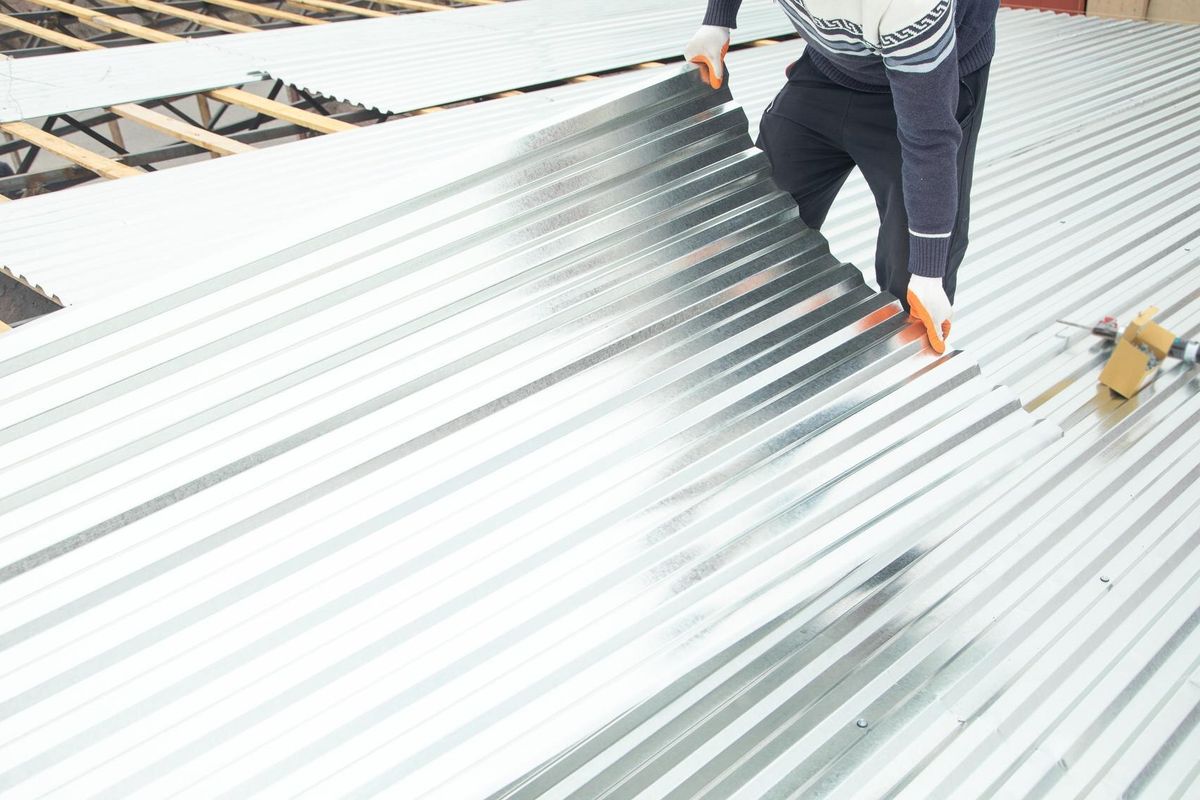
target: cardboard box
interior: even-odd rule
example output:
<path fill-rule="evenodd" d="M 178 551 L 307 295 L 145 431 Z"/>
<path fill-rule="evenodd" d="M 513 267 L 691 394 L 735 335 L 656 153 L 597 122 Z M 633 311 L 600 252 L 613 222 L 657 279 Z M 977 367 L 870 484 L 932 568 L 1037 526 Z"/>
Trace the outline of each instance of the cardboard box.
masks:
<path fill-rule="evenodd" d="M 1165 360 L 1170 353 L 1170 349 L 1176 338 L 1174 334 L 1156 323 L 1150 321 L 1140 332 L 1137 337 L 1139 342 L 1149 348 L 1152 354 L 1160 361 Z"/>
<path fill-rule="evenodd" d="M 1200 0 L 1149 0 L 1146 18 L 1153 21 L 1164 22 L 1191 23 L 1200 23 Z"/>
<path fill-rule="evenodd" d="M 1147 385 L 1156 377 L 1159 367 L 1159 363 L 1153 363 L 1151 354 L 1140 349 L 1128 340 L 1123 338 L 1118 340 L 1111 356 L 1100 375 L 1099 381 L 1126 399 L 1131 398 Z"/>
<path fill-rule="evenodd" d="M 1088 16 L 1094 16 L 1119 19 L 1145 19 L 1150 0 L 1088 0 L 1086 12 Z"/>

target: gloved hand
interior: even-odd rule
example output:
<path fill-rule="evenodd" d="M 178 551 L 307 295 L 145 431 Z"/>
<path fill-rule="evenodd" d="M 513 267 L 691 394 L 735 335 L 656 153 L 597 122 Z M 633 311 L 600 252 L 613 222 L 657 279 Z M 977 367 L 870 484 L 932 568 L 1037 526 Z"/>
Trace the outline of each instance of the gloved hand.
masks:
<path fill-rule="evenodd" d="M 718 26 L 702 25 L 689 42 L 684 52 L 686 60 L 699 66 L 702 79 L 714 89 L 721 88 L 725 72 L 723 60 L 728 50 L 730 39 L 730 28 Z"/>
<path fill-rule="evenodd" d="M 908 287 L 907 298 L 912 316 L 924 325 L 930 344 L 937 353 L 944 353 L 946 347 L 945 340 L 950 335 L 953 309 L 944 289 L 941 278 L 924 277 L 911 274 Z"/>

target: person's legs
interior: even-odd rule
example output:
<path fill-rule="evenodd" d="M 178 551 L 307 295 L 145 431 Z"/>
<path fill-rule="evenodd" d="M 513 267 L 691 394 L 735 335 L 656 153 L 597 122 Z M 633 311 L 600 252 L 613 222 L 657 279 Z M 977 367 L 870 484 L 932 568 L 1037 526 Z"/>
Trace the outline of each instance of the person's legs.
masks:
<path fill-rule="evenodd" d="M 876 277 L 881 289 L 895 295 L 907 309 L 908 261 L 908 221 L 904 203 L 901 173 L 901 153 L 896 131 L 896 120 L 890 93 L 856 93 L 848 115 L 846 139 L 849 151 L 859 166 L 875 198 L 880 220 L 875 259 Z M 953 303 L 958 270 L 967 249 L 974 154 L 986 92 L 988 66 L 960 80 L 960 95 L 957 115 L 964 134 L 958 153 L 958 211 L 951 237 L 947 271 L 943 283 L 949 298 Z"/>
<path fill-rule="evenodd" d="M 875 253 L 875 274 L 879 288 L 899 298 L 907 311 L 908 255 L 908 223 L 904 203 L 901 169 L 901 153 L 896 131 L 896 121 L 890 93 L 867 94 L 862 92 L 854 101 L 854 107 L 848 120 L 851 148 L 875 200 L 880 222 Z"/>
<path fill-rule="evenodd" d="M 956 290 L 958 269 L 964 258 L 969 241 L 970 202 L 976 146 L 983 115 L 990 68 L 989 64 L 962 79 L 960 91 L 960 104 L 958 118 L 963 131 L 963 137 L 958 154 L 958 208 L 956 222 L 950 241 L 946 275 L 943 282 L 948 297 L 953 302 Z"/>
<path fill-rule="evenodd" d="M 761 120 L 757 146 L 765 152 L 771 164 L 773 179 L 780 189 L 791 194 L 796 201 L 801 219 L 811 228 L 820 229 L 833 202 L 854 164 L 837 139 L 848 101 L 848 91 L 831 83 L 808 65 L 803 58 L 788 69 L 788 81 L 765 111 Z"/>

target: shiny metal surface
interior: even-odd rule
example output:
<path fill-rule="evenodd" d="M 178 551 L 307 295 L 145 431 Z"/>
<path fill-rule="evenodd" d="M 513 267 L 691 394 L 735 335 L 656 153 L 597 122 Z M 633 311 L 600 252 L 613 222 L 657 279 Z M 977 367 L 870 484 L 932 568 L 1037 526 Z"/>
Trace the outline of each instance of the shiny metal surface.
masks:
<path fill-rule="evenodd" d="M 264 77 L 251 56 L 230 51 L 215 43 L 192 40 L 182 42 L 148 45 L 17 59 L 0 59 L 0 122 L 16 121 L 54 114 L 190 93 L 259 80 Z"/>
<path fill-rule="evenodd" d="M 331 430 L 0 584 L 0 597 L 34 643 L 9 699 L 25 693 L 16 731 L 42 731 L 19 756 L 33 762 L 14 797 L 116 759 L 95 791 L 157 764 L 163 786 L 184 786 L 211 762 L 233 765 L 194 784 L 197 797 L 261 776 L 275 792 L 295 786 L 285 754 L 313 756 L 307 773 L 413 795 L 479 797 L 541 761 L 550 765 L 507 794 L 586 797 L 604 785 L 616 796 L 786 796 L 792 788 L 823 796 L 1191 797 L 1197 794 L 1199 651 L 1196 640 L 1197 374 L 1172 365 L 1152 388 L 1126 403 L 1097 390 L 1102 345 L 1052 322 L 1164 306 L 1163 323 L 1183 336 L 1200 335 L 1196 191 L 1195 29 L 1003 11 L 976 181 L 972 242 L 958 304 L 957 343 L 982 361 L 982 379 L 960 354 L 915 377 L 890 393 L 790 451 L 761 435 L 723 434 L 742 411 L 735 396 L 686 392 L 724 369 L 720 361 L 684 361 L 682 383 L 652 398 L 605 377 L 660 375 L 678 351 L 644 349 L 617 365 L 597 359 L 578 414 L 601 421 L 618 394 L 633 412 L 673 419 L 670 398 L 702 397 L 710 420 L 709 457 L 685 457 L 655 471 L 686 483 L 619 488 L 623 461 L 597 465 L 592 503 L 569 494 L 545 513 L 583 522 L 639 506 L 610 552 L 598 535 L 525 563 L 557 535 L 551 521 L 513 539 L 540 499 L 516 496 L 480 538 L 459 537 L 417 562 L 406 548 L 440 523 L 435 514 L 359 521 L 439 485 L 470 523 L 497 509 L 467 485 L 456 490 L 435 443 L 399 477 L 388 470 L 406 454 L 297 508 L 295 496 L 378 455 L 359 443 L 381 429 L 416 436 L 426 420 L 402 400 Z M 344 328 L 359 312 L 339 279 L 275 302 L 260 294 L 286 283 L 283 263 L 222 280 L 230 266 L 411 197 L 412 167 L 441 150 L 466 153 L 602 87 L 595 81 L 138 178 L 153 194 L 122 194 L 121 182 L 0 206 L 0 220 L 26 206 L 30 226 L 1 226 L 19 253 L 42 256 L 87 291 L 73 307 L 0 338 L 5 396 L 48 414 L 24 442 L 22 464 L 49 432 L 75 465 L 139 442 L 124 487 L 80 479 L 43 460 L 50 494 L 21 508 L 56 541 L 161 495 L 196 473 L 210 474 L 399 381 L 341 365 L 326 378 L 305 365 L 380 328 Z M 658 422 L 622 431 L 613 417 L 587 447 L 528 452 L 479 467 L 489 488 L 550 472 L 572 481 L 608 435 L 612 450 L 663 459 L 674 444 L 642 439 Z M 214 249 L 155 254 L 162 241 L 191 241 L 171 216 L 151 243 L 98 227 L 90 240 L 61 222 L 124 211 L 167 207 L 185 197 L 205 198 L 188 221 L 219 219 Z M 755 122 L 799 47 L 791 43 L 731 55 L 733 92 Z M 825 230 L 836 253 L 869 271 L 875 212 L 862 188 L 849 183 Z M 903 439 L 916 408 L 946 411 L 929 445 L 945 454 L 917 474 L 916 500 L 871 493 L 922 460 Z M 496 449 L 562 420 L 535 420 L 561 396 L 549 394 L 493 424 Z M 398 607 L 421 637 L 410 662 L 370 638 Z M 301 287 L 330 265 L 359 264 L 336 236 L 287 275 Z M 257 389 L 230 406 L 246 375 L 270 382 L 287 370 L 312 393 L 289 387 L 276 406 Z M 317 318 L 290 317 L 241 334 L 259 314 L 316 297 L 333 297 Z M 842 383 L 795 408 L 820 420 L 862 396 Z M 113 751 L 140 725 L 164 743 L 138 767 Z M 265 534 L 230 527 L 264 498 L 278 503 Z M 424 772 L 393 773 L 395 749 L 428 742 Z M 380 358 L 406 374 L 446 366 L 393 349 Z M 528 562 L 547 583 L 504 586 L 505 570 Z M 505 643 L 464 654 L 453 643 L 482 629 Z M 215 340 L 176 373 L 141 372 Z M 530 340 L 558 348 L 562 339 L 529 316 Z M 501 395 L 485 382 L 447 416 Z M 414 707 L 430 714 L 432 728 L 394 728 Z M 29 361 L 61 341 L 83 343 L 40 365 Z M 799 534 L 780 510 L 803 491 Z M 926 362 L 899 346 L 895 376 Z M 1003 383 L 1044 423 L 1028 428 Z M 167 427 L 211 406 L 193 431 Z M 565 606 L 572 590 L 597 600 L 553 616 Z M 79 723 L 55 742 L 53 714 Z M 294 414 L 258 433 L 254 424 L 288 408 Z M 361 159 L 331 148 L 358 136 Z M 457 556 L 488 552 L 450 578 Z M 68 739 L 77 730 L 103 731 L 109 740 Z M 363 585 L 355 559 L 379 563 Z M 225 570 L 226 594 L 202 601 Z M 453 737 L 477 722 L 475 745 Z M 526 702 L 524 678 L 547 699 Z M 305 649 L 322 634 L 333 652 Z M 512 376 L 537 384 L 535 366 Z M 254 638 L 282 620 L 276 639 Z M 394 702 L 377 708 L 381 682 Z M 755 480 L 780 480 L 756 495 Z"/>
<path fill-rule="evenodd" d="M 400 189 L 415 166 L 537 124 L 543 116 L 580 108 L 643 78 L 636 74 L 556 88 L 392 122 L 385 125 L 139 177 L 139 186 L 110 182 L 0 205 L 1 262 L 74 305 L 106 298 L 175 271 L 203 270 L 228 255 L 272 252 L 309 232 L 354 219 Z M 1045 310 L 1015 327 L 992 316 L 972 321 L 973 306 L 1006 309 L 1006 275 L 1050 272 L 1057 262 L 1029 259 L 1010 265 L 1005 256 L 1027 230 L 1049 235 L 1039 216 L 1012 212 L 1027 193 L 1043 191 L 1036 172 L 1057 157 L 1057 146 L 1070 145 L 1070 179 L 1081 187 L 1103 170 L 1079 156 L 1092 144 L 1089 135 L 1104 135 L 1106 121 L 1125 120 L 1108 146 L 1114 154 L 1121 145 L 1120 133 L 1151 117 L 1170 128 L 1174 108 L 1186 109 L 1194 88 L 1186 65 L 1199 56 L 1196 37 L 1186 28 L 1001 10 L 998 44 L 977 166 L 972 249 L 963 270 L 966 279 L 959 295 L 957 332 L 970 347 L 1001 331 L 1013 332 L 1017 343 L 1075 309 L 1053 304 L 1087 291 L 1088 272 L 1076 272 L 1076 283 L 1045 293 L 1039 280 L 1025 280 L 1023 304 L 1039 293 Z M 782 83 L 784 67 L 803 51 L 798 41 L 734 52 L 730 57 L 732 91 L 747 111 L 753 135 L 764 107 Z M 872 199 L 857 174 L 848 182 L 824 229 L 836 254 L 870 274 L 877 223 Z M 1057 225 L 1087 233 L 1072 240 L 1075 250 L 1095 248 L 1117 276 L 1127 269 L 1118 258 L 1125 240 L 1095 237 L 1095 227 L 1122 213 L 1119 193 L 1106 193 L 1104 215 L 1077 210 Z M 1171 177 L 1144 189 L 1150 200 L 1185 178 L 1191 162 L 1172 162 L 1167 151 L 1153 157 L 1154 173 Z M 170 243 L 192 241 L 200 226 L 207 230 L 200 246 L 179 248 Z M 1104 307 L 1077 311 L 1086 316 L 1114 312 L 1112 296 Z M 1182 140 L 1195 133 L 1185 117 L 1176 134 Z M 140 219 L 155 219 L 155 236 L 146 236 Z M 1136 157 L 1120 162 L 1127 173 L 1140 169 Z M 163 214 L 161 209 L 187 205 L 188 214 Z M 1028 79 L 1040 71 L 1046 73 L 1033 93 Z M 1159 103 L 1143 107 L 1144 97 L 1159 97 Z M 1001 382 L 1022 383 L 1006 374 Z"/>
<path fill-rule="evenodd" d="M 137 187 L 122 181 L 98 183 L 0 205 L 0 263 L 44 286 L 71 305 L 92 305 L 161 281 L 172 282 L 180 274 L 207 274 L 230 261 L 265 256 L 320 232 L 385 208 L 405 193 L 414 173 L 443 162 L 448 154 L 470 150 L 540 125 L 540 121 L 582 109 L 647 80 L 646 74 L 633 73 L 626 77 L 589 82 L 390 122 L 332 136 L 315 137 L 226 159 L 212 160 L 139 176 Z"/>
<path fill-rule="evenodd" d="M 257 80 L 267 74 L 311 92 L 390 113 L 403 112 L 678 55 L 704 13 L 692 0 L 523 0 L 519 3 L 458 8 L 453 14 L 410 14 L 164 44 L 158 43 L 91 52 L 11 60 L 0 65 L 0 122 L 190 93 Z M 785 17 L 767 3 L 748 4 L 733 35 L 734 44 L 794 32 Z"/>
<path fill-rule="evenodd" d="M 897 548 L 883 548 L 824 594 L 796 587 L 795 603 L 762 628 L 525 777 L 497 797 L 899 797 L 1191 798 L 1200 795 L 1200 637 L 1196 610 L 1200 605 L 1200 374 L 1173 361 L 1152 387 L 1126 402 L 1096 384 L 1108 348 L 1085 334 L 1053 324 L 1056 316 L 1090 321 L 1110 312 L 1126 317 L 1152 302 L 1165 306 L 1165 324 L 1184 338 L 1200 333 L 1200 215 L 1195 149 L 1200 133 L 1200 96 L 1193 69 L 1200 42 L 1193 28 L 1001 11 L 1001 35 L 978 156 L 971 247 L 960 284 L 955 343 L 980 359 L 987 380 L 1014 386 L 1028 410 L 1064 428 L 1067 434 Z M 870 196 L 860 181 L 848 184 L 824 229 L 835 251 L 870 271 L 876 222 Z"/>
<path fill-rule="evenodd" d="M 943 505 L 924 530 L 883 545 L 848 567 L 840 583 L 830 587 L 798 580 L 789 590 L 795 603 L 764 626 L 509 787 L 494 798 L 820 797 L 905 798 L 1018 797 L 1077 798 L 1108 797 L 1191 798 L 1200 793 L 1200 681 L 1200 428 L 1200 386 L 1196 371 L 1172 368 L 1133 405 L 1108 400 L 1070 427 L 1064 440 L 1047 446 L 965 503 Z M 880 525 L 858 534 L 881 544 L 892 528 Z M 1193 294 L 1193 322 L 1200 310 Z"/>
<path fill-rule="evenodd" d="M 692 670 L 746 637 L 761 639 L 799 596 L 868 592 L 854 581 L 869 568 L 927 541 L 930 519 L 978 494 L 1060 435 L 1021 410 L 1011 393 L 982 380 L 968 355 L 932 356 L 898 310 L 799 224 L 791 200 L 772 189 L 763 155 L 750 149 L 742 110 L 677 67 L 675 75 L 517 140 L 464 154 L 453 165 L 413 176 L 390 207 L 271 256 L 183 277 L 101 305 L 64 309 L 60 325 L 35 325 L 0 340 L 4 462 L 0 467 L 0 788 L 6 796 L 331 796 L 476 797 L 495 791 L 627 709 L 691 679 Z"/>
<path fill-rule="evenodd" d="M 523 0 L 519 3 L 458 9 L 452 14 L 420 14 L 307 28 L 293 28 L 244 37 L 226 37 L 229 46 L 262 62 L 273 76 L 307 90 L 374 109 L 396 113 L 468 99 L 514 88 L 529 87 L 578 75 L 681 55 L 686 41 L 703 19 L 703 4 L 685 0 Z M 736 44 L 775 35 L 794 35 L 790 22 L 772 3 L 746 3 L 731 39 Z"/>
<path fill-rule="evenodd" d="M 1019 12 L 1001 13 L 1002 25 L 979 144 L 972 207 L 971 249 L 962 269 L 955 324 L 959 346 L 971 349 L 997 380 L 1018 390 L 1025 402 L 1032 402 L 1063 378 L 1090 376 L 1095 364 L 1084 336 L 1068 335 L 1053 320 L 1064 318 L 1091 321 L 1110 313 L 1128 317 L 1147 305 L 1186 306 L 1199 284 L 1188 278 L 1196 275 L 1197 169 L 1200 164 L 1200 89 L 1193 66 L 1200 58 L 1200 37 L 1192 27 Z M 875 217 L 872 199 L 860 181 L 848 184 L 823 230 L 838 255 L 869 270 L 874 258 Z M 1080 344 L 1084 347 L 1061 358 L 1059 350 Z"/>

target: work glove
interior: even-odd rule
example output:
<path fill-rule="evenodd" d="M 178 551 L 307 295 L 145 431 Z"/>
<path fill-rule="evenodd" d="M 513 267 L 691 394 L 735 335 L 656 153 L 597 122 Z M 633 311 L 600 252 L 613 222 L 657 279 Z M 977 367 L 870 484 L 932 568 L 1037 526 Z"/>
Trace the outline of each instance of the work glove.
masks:
<path fill-rule="evenodd" d="M 702 79 L 714 89 L 721 89 L 725 72 L 724 57 L 728 50 L 730 39 L 730 29 L 720 26 L 702 25 L 689 42 L 684 52 L 686 60 L 699 66 Z"/>
<path fill-rule="evenodd" d="M 951 331 L 952 305 L 945 292 L 941 278 L 925 277 L 911 274 L 906 298 L 913 318 L 923 324 L 930 344 L 937 353 L 944 353 L 947 339 Z"/>

